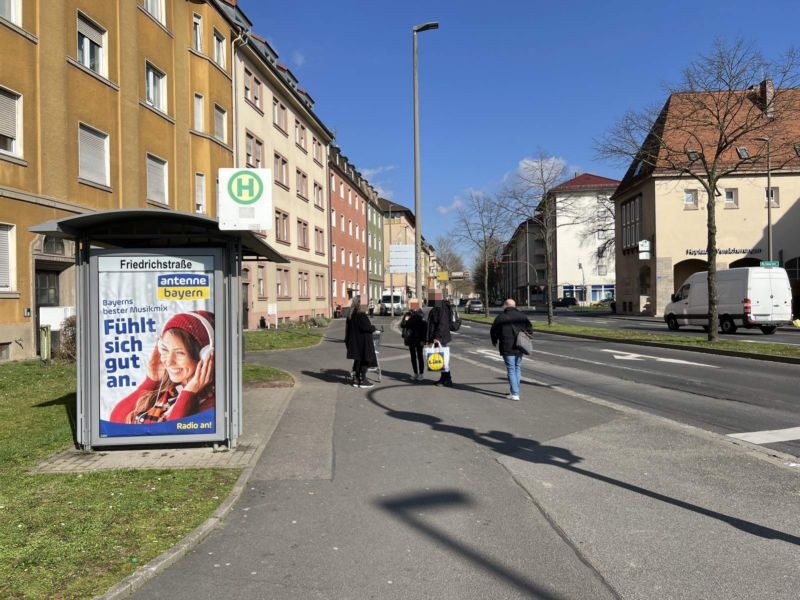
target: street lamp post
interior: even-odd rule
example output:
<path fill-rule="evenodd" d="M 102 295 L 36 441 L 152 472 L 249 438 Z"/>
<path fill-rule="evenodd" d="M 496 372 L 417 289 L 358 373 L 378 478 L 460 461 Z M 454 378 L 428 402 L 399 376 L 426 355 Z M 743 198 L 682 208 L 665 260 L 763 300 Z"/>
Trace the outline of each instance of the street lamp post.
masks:
<path fill-rule="evenodd" d="M 416 220 L 415 235 L 415 291 L 417 298 L 421 303 L 422 289 L 422 278 L 421 269 L 422 265 L 421 252 L 421 231 L 422 227 L 421 208 L 421 192 L 419 146 L 418 67 L 417 33 L 428 30 L 437 29 L 440 25 L 436 22 L 429 22 L 413 26 L 412 30 L 413 62 L 413 101 L 414 123 L 414 169 L 415 191 L 415 216 Z"/>
<path fill-rule="evenodd" d="M 767 189 L 766 193 L 767 211 L 767 245 L 768 255 L 767 260 L 772 262 L 773 256 L 772 225 L 772 217 L 771 213 L 772 201 L 771 176 L 771 154 L 770 149 L 771 138 L 767 137 L 760 137 L 755 139 L 766 143 L 767 153 Z"/>

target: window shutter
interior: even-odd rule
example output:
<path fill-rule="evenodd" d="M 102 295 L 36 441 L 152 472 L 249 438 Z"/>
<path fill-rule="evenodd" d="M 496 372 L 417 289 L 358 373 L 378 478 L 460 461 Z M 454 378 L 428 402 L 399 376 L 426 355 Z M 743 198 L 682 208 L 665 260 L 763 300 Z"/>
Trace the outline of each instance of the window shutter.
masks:
<path fill-rule="evenodd" d="M 166 162 L 159 159 L 151 155 L 147 155 L 147 199 L 159 202 L 166 203 L 165 183 L 166 167 Z"/>
<path fill-rule="evenodd" d="M 81 124 L 79 132 L 79 176 L 84 179 L 106 185 L 108 184 L 106 153 L 106 145 L 107 135 Z"/>
<path fill-rule="evenodd" d="M 80 16 L 78 18 L 78 33 L 83 35 L 91 41 L 101 47 L 102 47 L 103 36 L 104 32 L 100 30 L 95 26 Z"/>
<path fill-rule="evenodd" d="M 6 289 L 10 288 L 10 237 L 11 225 L 0 224 L 0 289 Z"/>
<path fill-rule="evenodd" d="M 0 135 L 16 139 L 17 137 L 17 104 L 19 96 L 3 89 L 0 89 Z"/>

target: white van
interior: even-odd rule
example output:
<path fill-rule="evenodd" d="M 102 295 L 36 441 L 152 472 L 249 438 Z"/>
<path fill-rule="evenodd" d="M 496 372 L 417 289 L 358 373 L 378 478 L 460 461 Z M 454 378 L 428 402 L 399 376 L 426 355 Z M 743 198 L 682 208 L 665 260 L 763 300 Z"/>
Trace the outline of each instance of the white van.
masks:
<path fill-rule="evenodd" d="M 394 306 L 394 315 L 402 315 L 405 310 L 405 295 L 397 291 L 391 294 L 390 290 L 384 290 L 380 300 L 379 311 L 379 315 L 388 315 L 392 314 L 392 306 Z"/>
<path fill-rule="evenodd" d="M 760 267 L 744 267 L 717 271 L 718 312 L 722 333 L 732 334 L 740 327 L 750 328 L 759 327 L 764 334 L 773 334 L 778 326 L 790 324 L 792 320 L 792 294 L 787 273 L 784 268 Z M 698 272 L 690 276 L 676 293 L 672 295 L 672 301 L 664 310 L 664 318 L 670 330 L 675 330 L 684 325 L 698 325 L 708 332 L 708 301 L 707 272 Z"/>

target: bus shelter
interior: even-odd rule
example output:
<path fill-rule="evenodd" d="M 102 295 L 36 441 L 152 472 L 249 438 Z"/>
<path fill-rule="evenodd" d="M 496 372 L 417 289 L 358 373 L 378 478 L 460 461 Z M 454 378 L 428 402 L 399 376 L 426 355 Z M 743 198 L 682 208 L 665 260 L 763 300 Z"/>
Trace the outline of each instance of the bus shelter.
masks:
<path fill-rule="evenodd" d="M 284 263 L 289 262 L 253 231 L 221 231 L 217 221 L 203 216 L 152 209 L 100 211 L 54 220 L 30 228 L 33 233 L 75 240 L 77 341 L 77 443 L 85 450 L 111 446 L 210 442 L 235 446 L 242 429 L 242 366 L 243 352 L 241 274 L 243 261 L 262 260 Z"/>

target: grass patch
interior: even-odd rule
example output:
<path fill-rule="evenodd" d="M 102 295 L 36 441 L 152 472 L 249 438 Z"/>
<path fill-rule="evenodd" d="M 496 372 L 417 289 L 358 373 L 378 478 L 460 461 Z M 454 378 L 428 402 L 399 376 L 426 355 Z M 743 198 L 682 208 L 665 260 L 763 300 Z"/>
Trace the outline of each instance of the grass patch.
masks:
<path fill-rule="evenodd" d="M 549 326 L 545 323 L 534 322 L 534 330 L 568 334 L 592 336 L 610 340 L 631 341 L 639 341 L 699 348 L 705 348 L 758 355 L 794 358 L 800 358 L 800 346 L 784 344 L 749 342 L 738 341 L 734 339 L 722 339 L 713 343 L 704 338 L 643 332 L 596 327 L 579 326 L 559 323 Z M 495 318 L 469 315 L 461 318 L 468 320 L 491 324 Z"/>
<path fill-rule="evenodd" d="M 72 424 L 75 416 L 75 364 L 57 363 L 44 369 L 35 361 L 0 364 L 0 482 L 0 598 L 83 598 L 99 594 L 174 544 L 209 516 L 227 495 L 239 474 L 238 470 L 210 469 L 147 471 L 118 470 L 81 474 L 32 474 L 26 470 L 40 459 L 73 444 Z"/>
<path fill-rule="evenodd" d="M 282 370 L 267 366 L 252 364 L 244 364 L 242 377 L 245 383 L 258 387 L 292 387 L 294 384 L 294 379 L 290 374 Z"/>
<path fill-rule="evenodd" d="M 292 349 L 314 346 L 321 340 L 322 335 L 321 331 L 305 328 L 286 327 L 286 328 L 253 330 L 244 332 L 245 338 L 245 348 L 246 352 L 269 350 Z"/>

